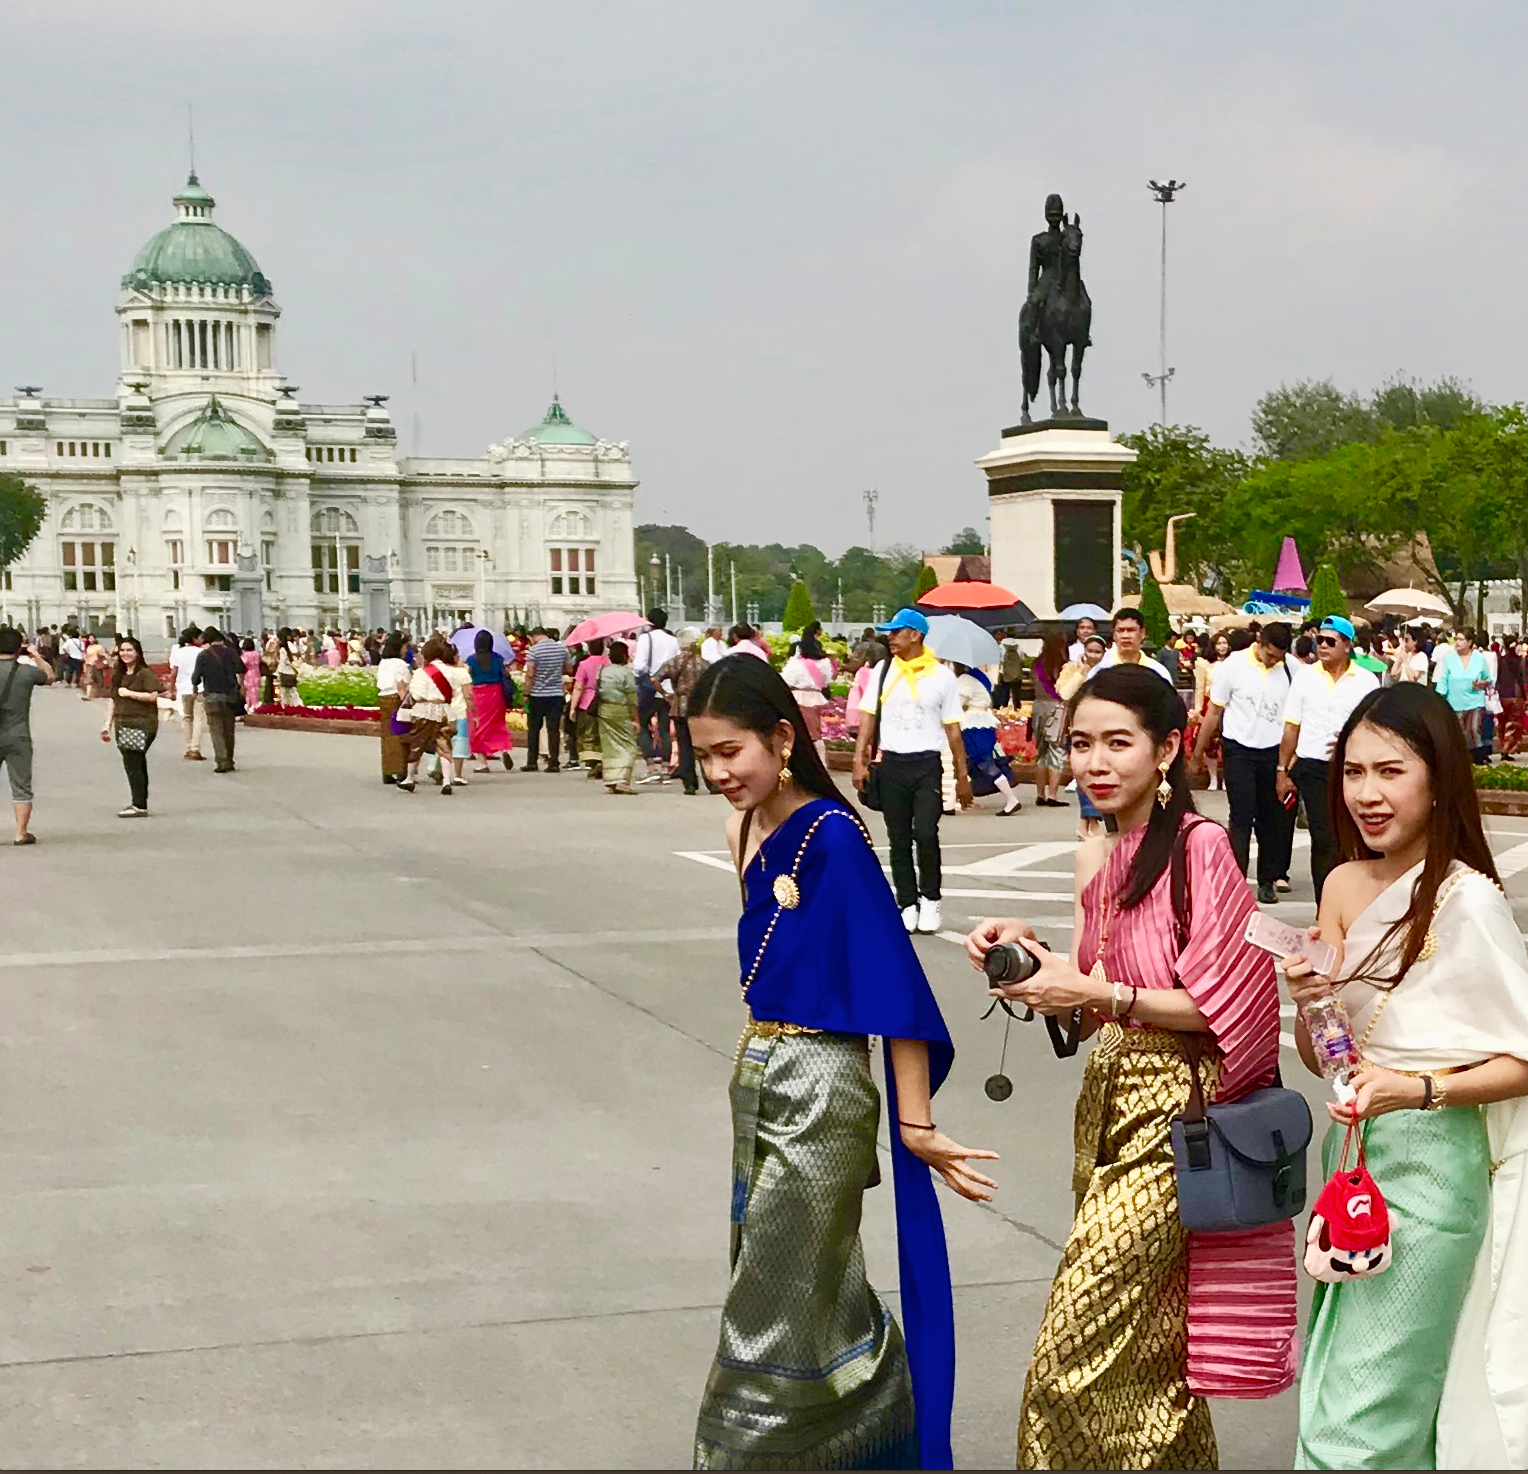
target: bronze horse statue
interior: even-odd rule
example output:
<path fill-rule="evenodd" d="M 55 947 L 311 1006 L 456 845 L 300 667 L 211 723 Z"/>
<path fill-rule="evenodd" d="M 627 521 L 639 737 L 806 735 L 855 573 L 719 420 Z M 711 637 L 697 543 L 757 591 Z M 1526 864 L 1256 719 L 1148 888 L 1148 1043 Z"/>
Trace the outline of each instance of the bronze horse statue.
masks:
<path fill-rule="evenodd" d="M 1036 237 L 1035 247 L 1048 240 L 1060 247 L 1046 253 L 1052 260 L 1039 259 L 1035 286 L 1020 313 L 1019 337 L 1024 396 L 1021 423 L 1031 424 L 1030 404 L 1039 398 L 1042 347 L 1049 358 L 1048 379 L 1051 419 L 1083 418 L 1079 403 L 1079 383 L 1084 353 L 1090 342 L 1092 304 L 1079 272 L 1083 237 L 1078 213 L 1068 222 L 1062 213 L 1058 231 Z M 1071 395 L 1069 407 L 1066 394 L 1067 348 L 1071 349 Z"/>

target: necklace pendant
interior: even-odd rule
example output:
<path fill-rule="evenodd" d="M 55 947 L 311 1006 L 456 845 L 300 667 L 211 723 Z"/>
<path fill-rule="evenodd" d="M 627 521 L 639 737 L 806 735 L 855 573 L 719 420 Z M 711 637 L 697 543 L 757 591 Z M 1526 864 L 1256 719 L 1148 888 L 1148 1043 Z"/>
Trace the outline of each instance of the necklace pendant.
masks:
<path fill-rule="evenodd" d="M 781 874 L 774 879 L 772 888 L 774 897 L 778 905 L 785 909 L 797 909 L 801 898 L 799 886 L 793 877 L 787 874 Z"/>

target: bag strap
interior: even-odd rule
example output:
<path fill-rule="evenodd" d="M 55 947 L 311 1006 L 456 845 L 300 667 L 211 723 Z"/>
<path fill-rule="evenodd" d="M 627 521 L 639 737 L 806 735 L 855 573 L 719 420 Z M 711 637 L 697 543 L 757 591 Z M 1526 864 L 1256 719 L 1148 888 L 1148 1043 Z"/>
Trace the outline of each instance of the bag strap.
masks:
<path fill-rule="evenodd" d="M 878 683 L 871 746 L 868 761 L 874 762 L 880 750 L 881 720 L 885 685 L 890 673 L 891 656 L 880 664 L 880 674 Z"/>
<path fill-rule="evenodd" d="M 744 857 L 747 851 L 747 844 L 753 817 L 753 809 L 747 809 L 744 814 L 740 831 L 736 866 L 742 899 L 745 906 L 747 902 Z"/>
<path fill-rule="evenodd" d="M 1170 892 L 1179 957 L 1186 949 L 1190 940 L 1191 918 L 1191 881 L 1187 859 L 1187 843 L 1192 830 L 1211 820 L 1201 818 L 1182 824 L 1174 840 L 1170 863 Z M 1205 1103 L 1200 1072 L 1200 1064 L 1204 1047 L 1203 1035 L 1196 1032 L 1179 1032 L 1178 1038 L 1190 1065 L 1190 1097 L 1181 1117 L 1186 1122 L 1202 1123 L 1205 1119 Z M 1183 986 L 1177 977 L 1175 963 L 1174 986 Z"/>
<path fill-rule="evenodd" d="M 11 661 L 11 668 L 8 674 L 3 688 L 0 692 L 0 707 L 3 707 L 7 700 L 20 666 L 20 651 Z"/>

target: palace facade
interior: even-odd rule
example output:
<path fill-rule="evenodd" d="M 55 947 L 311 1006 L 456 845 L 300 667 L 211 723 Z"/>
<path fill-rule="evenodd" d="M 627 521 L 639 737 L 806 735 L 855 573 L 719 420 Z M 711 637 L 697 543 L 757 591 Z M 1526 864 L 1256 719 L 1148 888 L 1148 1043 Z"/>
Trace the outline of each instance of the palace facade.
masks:
<path fill-rule="evenodd" d="M 632 516 L 635 481 L 626 442 L 608 442 L 573 424 L 556 396 L 540 422 L 489 447 L 483 458 L 400 458 L 384 395 L 349 404 L 307 403 L 278 369 L 278 307 L 270 283 L 246 248 L 213 221 L 214 201 L 193 174 L 173 202 L 176 218 L 138 252 L 121 283 L 118 307 L 121 372 L 115 399 L 59 399 L 30 384 L 0 403 L 0 471 L 14 472 L 46 495 L 47 521 L 24 555 L 0 575 L 0 610 L 9 621 L 132 630 L 154 647 L 188 623 L 230 625 L 245 633 L 273 626 L 450 628 L 464 618 L 499 628 L 524 621 L 563 624 L 591 613 L 638 607 Z"/>

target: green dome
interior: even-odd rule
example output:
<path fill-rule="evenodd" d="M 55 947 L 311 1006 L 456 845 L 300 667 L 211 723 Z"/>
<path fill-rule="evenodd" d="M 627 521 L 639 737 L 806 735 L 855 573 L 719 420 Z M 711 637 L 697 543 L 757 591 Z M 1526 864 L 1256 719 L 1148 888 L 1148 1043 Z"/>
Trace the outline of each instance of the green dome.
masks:
<path fill-rule="evenodd" d="M 270 454 L 257 436 L 228 416 L 214 394 L 197 418 L 171 435 L 162 452 L 166 458 L 245 462 L 270 460 Z"/>
<path fill-rule="evenodd" d="M 137 254 L 120 284 L 125 288 L 145 288 L 155 284 L 248 286 L 257 297 L 271 295 L 271 285 L 245 247 L 212 222 L 213 199 L 193 174 L 174 201 L 180 218 L 153 237 Z"/>
<path fill-rule="evenodd" d="M 554 398 L 542 422 L 523 432 L 519 438 L 525 441 L 550 445 L 596 445 L 596 437 L 572 423 L 560 403 L 559 397 L 554 393 Z"/>

